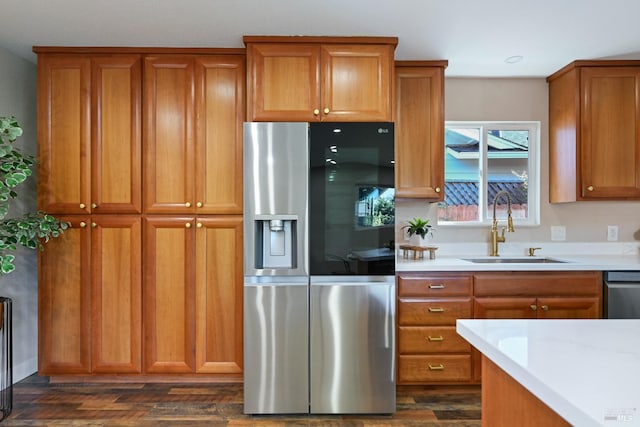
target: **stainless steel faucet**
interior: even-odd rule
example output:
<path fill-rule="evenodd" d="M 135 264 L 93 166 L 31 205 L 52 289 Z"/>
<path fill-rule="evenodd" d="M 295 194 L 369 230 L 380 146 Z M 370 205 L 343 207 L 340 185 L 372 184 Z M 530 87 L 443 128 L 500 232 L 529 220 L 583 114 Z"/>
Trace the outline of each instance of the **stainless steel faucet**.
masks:
<path fill-rule="evenodd" d="M 493 218 L 491 230 L 491 235 L 492 245 L 491 256 L 499 256 L 498 251 L 498 243 L 504 242 L 506 241 L 505 234 L 505 229 L 510 232 L 514 232 L 513 220 L 512 217 L 511 200 L 510 196 L 508 192 L 503 190 L 498 192 L 495 197 L 493 203 Z M 498 235 L 498 229 L 496 215 L 496 206 L 498 198 L 502 196 L 506 196 L 508 205 L 507 215 L 507 227 L 503 227 L 502 230 L 501 235 Z"/>

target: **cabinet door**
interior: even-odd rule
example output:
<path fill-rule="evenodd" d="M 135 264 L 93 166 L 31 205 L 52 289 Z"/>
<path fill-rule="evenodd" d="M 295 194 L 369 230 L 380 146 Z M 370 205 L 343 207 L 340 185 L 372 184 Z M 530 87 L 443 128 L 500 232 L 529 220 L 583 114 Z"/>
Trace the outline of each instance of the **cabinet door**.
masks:
<path fill-rule="evenodd" d="M 195 174 L 191 175 L 195 182 L 196 206 L 198 213 L 232 214 L 241 214 L 243 209 L 242 194 L 243 165 L 242 152 L 242 129 L 244 117 L 244 91 L 245 73 L 244 58 L 240 56 L 212 56 L 197 58 L 195 62 L 196 125 Z"/>
<path fill-rule="evenodd" d="M 322 45 L 321 54 L 322 97 L 320 109 L 322 120 L 333 121 L 392 121 L 392 114 L 391 93 L 393 85 L 393 53 L 394 49 L 392 45 L 363 45 L 334 44 Z"/>
<path fill-rule="evenodd" d="M 562 298 L 540 297 L 537 302 L 538 308 L 538 318 L 543 319 L 596 319 L 601 317 L 601 300 L 597 297 L 560 297 Z"/>
<path fill-rule="evenodd" d="M 93 373 L 141 373 L 141 368 L 141 252 L 141 216 L 107 215 L 94 215 L 92 219 L 92 357 Z"/>
<path fill-rule="evenodd" d="M 586 67 L 581 70 L 581 87 L 582 105 L 581 110 L 582 166 L 581 195 L 585 198 L 602 198 L 609 199 L 640 198 L 640 105 L 637 100 L 640 95 L 640 67 Z"/>
<path fill-rule="evenodd" d="M 39 182 L 38 203 L 39 208 L 50 213 L 89 213 L 90 199 L 90 148 L 91 128 L 90 113 L 91 61 L 88 56 L 73 55 L 40 54 L 38 58 L 38 129 Z"/>
<path fill-rule="evenodd" d="M 396 196 L 404 198 L 422 198 L 438 201 L 444 200 L 444 67 L 413 67 L 397 66 L 395 77 L 396 87 L 395 144 Z"/>
<path fill-rule="evenodd" d="M 145 57 L 144 84 L 144 159 L 145 173 L 144 182 L 145 188 L 144 197 L 146 213 L 190 213 L 194 211 L 194 200 L 193 176 L 195 172 L 194 163 L 193 118 L 194 93 L 193 57 L 171 56 Z"/>
<path fill-rule="evenodd" d="M 277 44 L 250 44 L 247 49 L 248 67 L 248 86 L 247 90 L 248 100 L 248 121 L 318 121 L 320 116 L 320 76 L 319 72 L 320 50 L 319 46 L 310 44 L 275 43 Z"/>
<path fill-rule="evenodd" d="M 144 221 L 144 271 L 143 286 L 144 362 L 144 373 L 190 373 L 194 371 L 195 363 L 194 349 L 195 345 L 195 291 L 194 286 L 195 258 L 194 254 L 195 236 L 193 228 L 194 217 L 175 217 L 147 217 Z"/>
<path fill-rule="evenodd" d="M 243 365 L 243 330 L 242 326 L 243 292 L 242 259 L 242 216 L 218 216 L 214 217 L 197 218 L 196 249 L 196 372 L 203 373 L 241 374 Z"/>
<path fill-rule="evenodd" d="M 516 298 L 518 297 L 502 297 L 498 298 L 474 298 L 474 318 L 489 319 L 499 319 L 503 318 L 522 319 L 535 319 L 538 308 L 536 298 L 532 297 Z"/>
<path fill-rule="evenodd" d="M 71 222 L 71 226 L 58 238 L 51 240 L 40 254 L 39 271 L 39 374 L 44 375 L 67 374 L 87 374 L 91 372 L 91 324 L 90 245 L 91 239 L 89 223 L 89 216 L 58 216 L 59 220 Z"/>
<path fill-rule="evenodd" d="M 97 57 L 92 60 L 92 169 L 91 207 L 93 213 L 141 213 L 141 205 L 141 59 L 139 55 L 114 56 Z"/>

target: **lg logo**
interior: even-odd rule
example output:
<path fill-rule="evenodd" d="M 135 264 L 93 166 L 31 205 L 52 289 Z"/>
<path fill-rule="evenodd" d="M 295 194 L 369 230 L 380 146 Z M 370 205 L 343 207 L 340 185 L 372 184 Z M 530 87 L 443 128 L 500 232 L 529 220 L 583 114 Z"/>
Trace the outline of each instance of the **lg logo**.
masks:
<path fill-rule="evenodd" d="M 387 134 L 389 133 L 389 129 L 383 128 L 378 128 L 378 133 L 381 134 Z"/>

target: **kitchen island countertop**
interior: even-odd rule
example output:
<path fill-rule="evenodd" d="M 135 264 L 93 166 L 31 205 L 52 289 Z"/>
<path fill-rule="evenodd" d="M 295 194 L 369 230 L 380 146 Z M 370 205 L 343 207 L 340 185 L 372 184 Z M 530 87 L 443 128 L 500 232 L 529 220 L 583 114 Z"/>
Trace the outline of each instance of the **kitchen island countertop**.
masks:
<path fill-rule="evenodd" d="M 461 320 L 457 320 L 457 331 L 486 357 L 569 423 L 578 426 L 640 426 L 640 395 L 638 388 L 640 381 L 640 320 Z"/>

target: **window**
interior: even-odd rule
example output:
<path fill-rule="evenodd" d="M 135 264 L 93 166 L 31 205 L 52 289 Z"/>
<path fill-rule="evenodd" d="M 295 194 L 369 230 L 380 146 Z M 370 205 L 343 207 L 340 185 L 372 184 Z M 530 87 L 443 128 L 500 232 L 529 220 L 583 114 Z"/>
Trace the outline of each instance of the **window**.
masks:
<path fill-rule="evenodd" d="M 508 199 L 510 199 L 514 223 L 522 225 L 539 225 L 539 174 L 538 163 L 540 122 L 445 122 L 445 201 L 438 206 L 438 224 L 481 224 L 490 223 L 492 219 L 495 199 L 496 218 L 505 220 L 507 213 Z"/>

